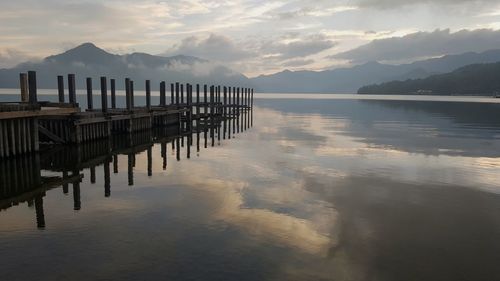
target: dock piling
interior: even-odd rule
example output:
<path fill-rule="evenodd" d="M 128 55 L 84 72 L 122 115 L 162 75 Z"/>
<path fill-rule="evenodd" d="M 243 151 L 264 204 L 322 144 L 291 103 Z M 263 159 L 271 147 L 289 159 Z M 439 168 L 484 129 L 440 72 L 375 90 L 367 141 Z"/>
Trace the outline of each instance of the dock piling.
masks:
<path fill-rule="evenodd" d="M 68 83 L 69 101 L 71 105 L 75 106 L 77 105 L 76 94 L 75 75 L 76 74 L 68 74 Z"/>
<path fill-rule="evenodd" d="M 92 79 L 90 78 L 86 78 L 87 97 L 87 106 L 88 110 L 93 110 L 93 101 L 92 84 Z"/>
<path fill-rule="evenodd" d="M 146 92 L 146 106 L 148 110 L 151 110 L 151 91 L 150 80 L 146 80 L 145 84 Z"/>
<path fill-rule="evenodd" d="M 107 79 L 106 77 L 102 77 L 100 78 L 101 90 L 101 105 L 102 111 L 103 113 L 107 113 L 108 109 L 107 100 Z"/>
<path fill-rule="evenodd" d="M 116 92 L 115 83 L 115 79 L 111 79 L 110 81 L 111 93 L 111 105 L 112 109 L 116 109 Z"/>
<path fill-rule="evenodd" d="M 29 100 L 28 100 L 30 104 L 36 104 L 37 102 L 37 89 L 36 72 L 34 71 L 28 71 L 28 90 Z"/>
<path fill-rule="evenodd" d="M 164 107 L 165 105 L 166 107 L 166 84 L 163 80 L 160 84 L 160 106 Z"/>
<path fill-rule="evenodd" d="M 126 107 L 128 111 L 132 110 L 131 100 L 130 87 L 130 78 L 126 78 L 125 81 L 125 85 L 126 103 Z"/>
<path fill-rule="evenodd" d="M 57 76 L 58 94 L 58 99 L 59 103 L 64 103 L 65 100 L 64 95 L 64 77 L 62 75 L 58 75 L 60 76 Z"/>
<path fill-rule="evenodd" d="M 28 78 L 26 73 L 20 73 L 20 82 L 21 100 L 23 102 L 29 102 L 28 89 Z"/>

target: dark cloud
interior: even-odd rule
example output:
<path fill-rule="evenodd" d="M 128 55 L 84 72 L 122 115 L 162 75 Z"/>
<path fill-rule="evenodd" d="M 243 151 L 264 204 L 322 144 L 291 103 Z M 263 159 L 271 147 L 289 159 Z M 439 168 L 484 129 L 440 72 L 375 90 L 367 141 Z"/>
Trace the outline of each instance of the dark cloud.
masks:
<path fill-rule="evenodd" d="M 253 52 L 238 47 L 230 38 L 212 33 L 208 38 L 204 38 L 193 36 L 183 39 L 180 43 L 175 45 L 164 53 L 161 55 L 177 55 L 182 54 L 194 56 L 212 60 L 229 62 L 233 61 L 237 61 L 251 57 L 255 55 Z"/>
<path fill-rule="evenodd" d="M 437 30 L 433 32 L 418 32 L 401 37 L 397 37 L 375 40 L 370 43 L 354 49 L 331 56 L 329 58 L 349 60 L 354 63 L 362 63 L 372 61 L 409 61 L 427 57 L 438 56 L 448 54 L 458 54 L 472 51 L 479 52 L 500 48 L 500 31 L 487 29 L 469 30 L 463 30 L 453 33 L 447 30 Z"/>

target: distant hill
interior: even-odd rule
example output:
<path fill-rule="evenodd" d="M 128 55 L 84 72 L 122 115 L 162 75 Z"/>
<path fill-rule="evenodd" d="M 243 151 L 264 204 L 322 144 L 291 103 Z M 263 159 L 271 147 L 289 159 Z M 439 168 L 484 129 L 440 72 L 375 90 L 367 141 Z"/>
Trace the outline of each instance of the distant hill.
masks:
<path fill-rule="evenodd" d="M 500 91 L 500 81 L 499 77 L 500 69 L 500 62 L 488 64 L 475 64 L 463 67 L 449 73 L 431 76 L 424 79 L 412 79 L 404 81 L 395 81 L 383 83 L 379 85 L 371 85 L 360 88 L 358 94 L 414 94 L 418 93 L 446 95 L 484 95 L 489 96 L 498 94 Z"/>
<path fill-rule="evenodd" d="M 458 55 L 450 55 L 416 62 L 408 64 L 396 65 L 389 65 L 373 62 L 348 68 L 329 70 L 316 72 L 312 71 L 285 71 L 270 75 L 265 75 L 250 79 L 258 91 L 263 92 L 284 92 L 327 93 L 355 93 L 362 86 L 381 83 L 396 80 L 401 80 L 425 78 L 435 74 L 440 74 L 449 72 L 463 66 L 479 63 L 491 63 L 500 61 L 500 50 L 485 51 L 487 52 L 477 53 L 471 52 Z"/>
<path fill-rule="evenodd" d="M 27 62 L 10 69 L 0 69 L 0 88 L 17 88 L 19 84 L 19 73 L 31 70 L 37 71 L 38 88 L 56 88 L 57 75 L 76 74 L 77 88 L 85 88 L 85 77 L 91 77 L 95 80 L 94 87 L 99 89 L 98 78 L 104 76 L 117 79 L 117 88 L 124 89 L 124 79 L 128 77 L 134 80 L 137 89 L 143 89 L 146 78 L 152 80 L 153 89 L 157 89 L 160 81 L 173 82 L 208 83 L 215 83 L 219 84 L 249 86 L 250 82 L 247 77 L 226 67 L 199 58 L 187 56 L 178 56 L 168 57 L 156 56 L 144 53 L 136 53 L 124 55 L 117 55 L 109 53 L 97 47 L 91 43 L 86 43 L 58 55 L 50 56 L 39 62 Z"/>

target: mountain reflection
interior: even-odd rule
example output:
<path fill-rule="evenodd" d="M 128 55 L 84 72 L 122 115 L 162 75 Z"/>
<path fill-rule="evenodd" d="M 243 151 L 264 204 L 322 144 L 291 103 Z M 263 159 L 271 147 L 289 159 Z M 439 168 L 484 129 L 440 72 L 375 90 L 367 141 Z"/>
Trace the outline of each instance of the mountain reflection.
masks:
<path fill-rule="evenodd" d="M 330 127 L 323 128 L 326 132 L 339 133 L 352 137 L 371 146 L 429 155 L 440 155 L 480 157 L 500 157 L 500 119 L 497 115 L 500 111 L 500 104 L 453 102 L 378 100 L 323 100 L 263 99 L 258 101 L 259 106 L 294 114 L 320 116 L 324 118 L 337 120 L 336 125 L 344 121 L 345 128 L 341 129 Z M 477 146 L 477 141 L 483 141 L 483 146 Z"/>

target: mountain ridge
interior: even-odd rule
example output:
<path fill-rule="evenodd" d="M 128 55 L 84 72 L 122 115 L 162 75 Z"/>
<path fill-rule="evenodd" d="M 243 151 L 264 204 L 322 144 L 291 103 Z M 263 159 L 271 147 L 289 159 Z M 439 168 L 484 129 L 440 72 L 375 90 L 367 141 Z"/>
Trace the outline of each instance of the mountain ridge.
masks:
<path fill-rule="evenodd" d="M 123 55 L 113 54 L 98 47 L 94 43 L 87 42 L 59 54 L 51 55 L 38 62 L 25 62 L 8 69 L 0 69 L 0 88 L 18 88 L 19 73 L 31 70 L 37 71 L 38 88 L 57 88 L 57 75 L 75 74 L 77 87 L 81 89 L 85 88 L 85 78 L 90 77 L 97 81 L 102 76 L 117 79 L 117 89 L 124 89 L 124 78 L 130 78 L 136 82 L 138 91 L 144 89 L 145 79 L 152 80 L 153 89 L 159 89 L 159 81 L 189 83 L 238 85 L 248 87 L 251 83 L 247 77 L 222 65 L 200 58 L 184 55 L 179 55 L 167 57 L 138 52 Z M 98 83 L 93 83 L 96 88 Z"/>
<path fill-rule="evenodd" d="M 448 73 L 443 74 L 433 75 L 423 79 L 409 79 L 405 81 L 394 81 L 361 87 L 358 91 L 358 94 L 417 94 L 421 93 L 425 94 L 446 95 L 458 95 L 487 96 L 498 95 L 500 92 L 500 79 L 498 79 L 498 73 L 500 73 L 500 62 L 495 63 L 481 64 L 474 64 L 465 66 Z"/>
<path fill-rule="evenodd" d="M 446 55 L 441 57 L 424 60 L 406 64 L 396 65 L 383 64 L 378 62 L 369 62 L 351 67 L 320 71 L 282 71 L 274 74 L 257 76 L 251 79 L 258 91 L 263 92 L 333 93 L 356 93 L 358 89 L 366 85 L 376 84 L 396 80 L 416 79 L 428 77 L 435 74 L 446 73 L 467 65 L 479 63 L 491 63 L 500 61 L 500 49 L 496 49 L 478 53 L 471 52 L 455 55 Z"/>

